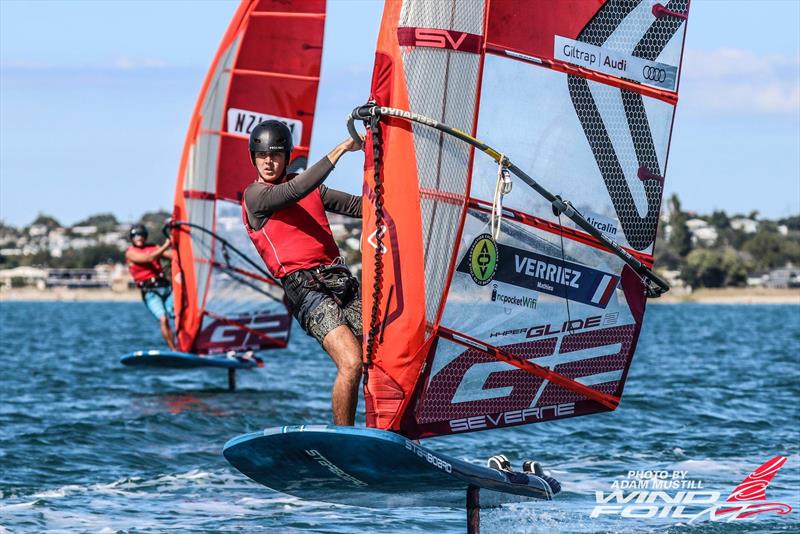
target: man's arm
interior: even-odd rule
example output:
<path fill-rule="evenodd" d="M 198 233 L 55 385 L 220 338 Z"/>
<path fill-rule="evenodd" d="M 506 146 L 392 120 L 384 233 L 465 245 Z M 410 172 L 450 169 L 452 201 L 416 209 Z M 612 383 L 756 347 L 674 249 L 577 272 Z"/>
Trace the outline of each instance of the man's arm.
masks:
<path fill-rule="evenodd" d="M 348 216 L 355 218 L 362 218 L 362 197 L 350 194 L 326 187 L 324 184 L 319 187 L 324 207 L 326 211 Z"/>

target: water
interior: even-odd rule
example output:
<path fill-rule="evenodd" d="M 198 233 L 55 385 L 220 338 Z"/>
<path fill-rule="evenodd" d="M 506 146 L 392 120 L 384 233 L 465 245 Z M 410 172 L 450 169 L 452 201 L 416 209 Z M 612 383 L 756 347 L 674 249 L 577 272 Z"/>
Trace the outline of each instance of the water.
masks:
<path fill-rule="evenodd" d="M 464 511 L 439 508 L 378 511 L 303 501 L 273 492 L 252 482 L 228 466 L 221 455 L 222 444 L 235 435 L 284 424 L 328 421 L 333 366 L 311 338 L 296 334 L 290 349 L 271 353 L 265 369 L 239 373 L 239 392 L 228 394 L 224 370 L 199 370 L 158 373 L 122 367 L 118 361 L 122 352 L 161 345 L 157 327 L 140 303 L 1 303 L 0 318 L 0 532 L 151 532 L 176 531 L 463 532 Z M 800 442 L 798 404 L 800 393 L 800 306 L 773 306 L 651 305 L 621 407 L 615 413 L 426 441 L 434 449 L 469 460 L 503 451 L 517 467 L 523 459 L 537 458 L 563 482 L 564 491 L 555 502 L 521 504 L 482 512 L 483 532 L 722 531 L 781 532 L 800 530 Z M 767 490 L 768 500 L 788 503 L 796 509 L 789 515 L 761 514 L 753 523 L 730 525 L 707 522 L 690 525 L 669 519 L 590 518 L 597 490 L 610 491 L 612 482 L 637 469 L 689 470 L 689 478 L 702 481 L 706 489 L 721 491 L 723 500 L 748 473 L 777 454 L 790 457 Z"/>

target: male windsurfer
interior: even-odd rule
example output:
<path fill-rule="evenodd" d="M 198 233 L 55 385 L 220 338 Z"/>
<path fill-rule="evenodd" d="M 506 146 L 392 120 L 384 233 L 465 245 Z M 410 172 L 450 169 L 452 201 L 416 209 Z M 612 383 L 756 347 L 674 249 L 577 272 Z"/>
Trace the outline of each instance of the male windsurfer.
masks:
<path fill-rule="evenodd" d="M 362 324 L 361 299 L 357 280 L 352 276 L 341 258 L 326 216 L 325 211 L 361 218 L 361 197 L 331 189 L 322 184 L 344 153 L 361 149 L 351 139 L 345 140 L 319 161 L 300 174 L 287 174 L 286 169 L 293 147 L 291 131 L 283 122 L 269 119 L 256 126 L 251 133 L 249 145 L 251 161 L 258 171 L 258 178 L 245 189 L 242 202 L 244 224 L 256 248 L 270 271 L 283 284 L 289 309 L 304 330 L 318 341 L 336 364 L 338 371 L 332 390 L 332 406 L 334 423 L 338 425 L 354 425 L 362 363 L 361 352 Z"/>
<path fill-rule="evenodd" d="M 169 239 L 159 246 L 146 243 L 148 232 L 145 226 L 141 224 L 135 224 L 131 229 L 129 234 L 132 245 L 126 250 L 125 257 L 132 277 L 137 286 L 141 289 L 143 301 L 148 309 L 159 321 L 162 335 L 171 351 L 176 350 L 173 333 L 169 323 L 169 317 L 174 317 L 173 299 L 171 285 L 165 276 L 159 260 L 163 257 L 169 259 L 173 258 L 169 248 L 171 244 Z"/>

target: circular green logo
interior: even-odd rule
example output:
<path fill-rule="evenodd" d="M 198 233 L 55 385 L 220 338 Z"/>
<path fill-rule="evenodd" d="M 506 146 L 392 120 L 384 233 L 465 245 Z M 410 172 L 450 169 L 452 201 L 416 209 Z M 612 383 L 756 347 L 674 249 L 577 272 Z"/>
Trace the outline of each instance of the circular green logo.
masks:
<path fill-rule="evenodd" d="M 488 284 L 492 279 L 497 269 L 498 257 L 498 252 L 496 244 L 489 233 L 479 235 L 473 242 L 469 251 L 469 262 L 470 275 L 475 283 L 482 286 Z"/>

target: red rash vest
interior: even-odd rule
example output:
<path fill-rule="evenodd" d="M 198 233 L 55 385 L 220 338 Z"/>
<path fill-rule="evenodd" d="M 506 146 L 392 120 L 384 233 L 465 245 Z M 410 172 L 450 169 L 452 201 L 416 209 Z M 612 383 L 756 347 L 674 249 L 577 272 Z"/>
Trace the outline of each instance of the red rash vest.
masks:
<path fill-rule="evenodd" d="M 270 272 L 279 279 L 299 270 L 310 269 L 323 264 L 331 264 L 340 254 L 333 237 L 325 211 L 330 211 L 361 218 L 361 197 L 330 189 L 321 184 L 334 167 L 326 156 L 300 175 L 289 175 L 280 183 L 274 185 L 259 181 L 250 184 L 244 192 L 242 204 L 242 219 L 251 239 Z"/>
<path fill-rule="evenodd" d="M 159 278 L 163 275 L 163 271 L 159 261 L 155 260 L 144 263 L 128 262 L 128 267 L 131 275 L 136 283 L 144 282 L 153 278 Z M 130 246 L 126 251 L 135 250 L 142 253 L 148 254 L 159 248 L 155 245 L 147 245 L 143 247 Z"/>
<path fill-rule="evenodd" d="M 270 272 L 277 278 L 282 278 L 293 272 L 333 262 L 340 252 L 333 238 L 319 191 L 314 190 L 299 201 L 272 214 L 260 230 L 253 230 L 248 223 L 246 208 L 243 202 L 243 220 L 251 239 Z"/>

